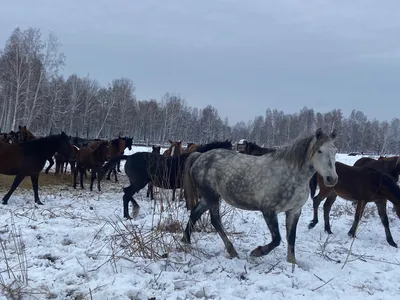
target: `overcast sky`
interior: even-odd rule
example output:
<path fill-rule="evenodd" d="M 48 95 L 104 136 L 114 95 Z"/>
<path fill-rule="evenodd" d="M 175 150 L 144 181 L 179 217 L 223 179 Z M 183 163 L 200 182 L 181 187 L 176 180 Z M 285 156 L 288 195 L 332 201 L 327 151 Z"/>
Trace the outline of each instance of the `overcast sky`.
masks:
<path fill-rule="evenodd" d="M 69 75 L 75 72 L 82 76 L 89 75 L 105 85 L 114 78 L 127 77 L 135 82 L 137 99 L 160 98 L 166 92 L 178 93 L 187 100 L 189 105 L 201 108 L 209 104 L 216 107 L 222 117 L 228 116 L 231 123 L 242 120 L 246 122 L 258 115 L 264 115 L 266 108 L 282 110 L 287 113 L 296 112 L 304 106 L 323 112 L 340 107 L 347 116 L 353 108 L 361 110 L 369 117 L 382 120 L 400 116 L 400 1 L 396 0 L 306 0 L 278 0 L 238 1 L 204 0 L 199 1 L 181 0 L 152 1 L 148 0 L 86 0 L 82 1 L 20 0 L 0 0 L 0 48 L 15 28 L 37 27 L 46 35 L 51 29 L 58 36 L 67 59 L 64 74 Z"/>

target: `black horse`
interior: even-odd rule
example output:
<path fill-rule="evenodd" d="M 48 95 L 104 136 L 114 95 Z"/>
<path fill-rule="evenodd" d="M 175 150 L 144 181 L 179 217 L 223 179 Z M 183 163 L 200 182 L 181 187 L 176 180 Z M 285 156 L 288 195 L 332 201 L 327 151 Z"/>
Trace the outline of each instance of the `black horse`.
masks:
<path fill-rule="evenodd" d="M 183 188 L 183 171 L 186 158 L 192 153 L 184 153 L 177 157 L 170 157 L 166 160 L 163 155 L 147 152 L 138 152 L 131 155 L 121 155 L 111 158 L 103 167 L 99 175 L 101 180 L 108 171 L 113 168 L 119 160 L 126 159 L 125 167 L 125 172 L 129 179 L 130 185 L 124 188 L 123 203 L 123 214 L 124 218 L 131 219 L 129 215 L 128 208 L 129 202 L 132 202 L 136 216 L 139 211 L 139 206 L 133 197 L 133 195 L 141 190 L 149 183 L 155 186 L 165 189 Z M 202 153 L 213 149 L 222 148 L 232 150 L 232 145 L 230 141 L 219 142 L 217 141 L 205 145 L 201 145 L 196 151 Z"/>

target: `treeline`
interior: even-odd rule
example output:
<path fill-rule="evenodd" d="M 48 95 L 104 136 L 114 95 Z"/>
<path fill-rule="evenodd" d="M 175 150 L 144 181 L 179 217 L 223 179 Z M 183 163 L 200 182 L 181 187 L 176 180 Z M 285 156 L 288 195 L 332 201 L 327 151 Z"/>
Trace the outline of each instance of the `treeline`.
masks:
<path fill-rule="evenodd" d="M 173 139 L 199 143 L 228 138 L 237 141 L 243 138 L 268 147 L 284 145 L 300 135 L 309 134 L 319 127 L 329 131 L 335 127 L 339 133 L 337 145 L 341 152 L 358 151 L 395 154 L 400 153 L 400 120 L 396 118 L 389 122 L 370 120 L 360 111 L 355 110 L 346 119 L 339 108 L 327 113 L 320 113 L 306 107 L 296 114 L 286 114 L 282 111 L 266 109 L 265 114 L 247 122 L 240 122 L 230 127 L 227 118 L 222 119 L 217 110 L 210 104 L 202 109 L 189 106 L 185 100 L 178 95 L 167 93 L 160 99 L 135 99 L 135 87 L 132 80 L 125 78 L 115 79 L 106 86 L 101 86 L 95 79 L 88 77 L 79 77 L 75 73 L 66 78 L 59 74 L 65 63 L 65 57 L 60 51 L 60 44 L 57 37 L 52 33 L 44 38 L 39 29 L 31 28 L 24 30 L 17 28 L 12 33 L 0 53 L 0 128 L 2 132 L 14 130 L 20 125 L 25 125 L 38 135 L 45 135 L 63 130 L 72 135 L 90 138 L 109 138 L 121 135 L 132 136 L 135 141 L 145 141 L 151 143 L 158 143 Z"/>

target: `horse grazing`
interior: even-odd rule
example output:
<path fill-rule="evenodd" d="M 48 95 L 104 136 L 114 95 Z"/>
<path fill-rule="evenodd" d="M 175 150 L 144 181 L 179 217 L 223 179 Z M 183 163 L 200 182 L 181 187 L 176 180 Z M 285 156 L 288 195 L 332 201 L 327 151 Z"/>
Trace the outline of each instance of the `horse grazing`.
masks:
<path fill-rule="evenodd" d="M 325 230 L 328 234 L 332 234 L 331 228 L 329 222 L 329 214 L 332 206 L 338 196 L 345 200 L 356 201 L 357 203 L 354 220 L 351 228 L 348 233 L 351 238 L 355 237 L 356 232 L 359 222 L 364 211 L 365 207 L 368 202 L 375 202 L 382 223 L 385 229 L 386 239 L 391 246 L 398 247 L 394 241 L 391 234 L 386 209 L 386 199 L 392 202 L 396 210 L 398 217 L 400 217 L 400 189 L 394 182 L 392 178 L 386 175 L 362 162 L 359 164 L 364 166 L 350 166 L 336 161 L 336 170 L 339 177 L 338 183 L 333 187 L 327 187 L 321 179 L 319 175 L 316 176 L 320 190 L 318 195 L 314 197 L 315 193 L 315 189 L 310 193 L 313 200 L 314 217 L 307 228 L 312 229 L 318 222 L 318 207 L 322 200 L 326 199 L 324 206 L 324 214 Z"/>
<path fill-rule="evenodd" d="M 335 130 L 328 136 L 319 129 L 313 135 L 297 140 L 291 145 L 261 156 L 244 155 L 237 152 L 218 149 L 201 154 L 192 153 L 185 162 L 184 179 L 184 188 L 188 198 L 188 203 L 197 203 L 191 211 L 190 217 L 183 235 L 182 241 L 189 243 L 192 230 L 196 222 L 205 211 L 209 210 L 212 224 L 224 242 L 227 251 L 231 257 L 237 257 L 238 255 L 222 226 L 219 209 L 219 203 L 221 198 L 231 205 L 241 209 L 257 211 L 261 211 L 272 235 L 272 240 L 269 244 L 258 247 L 251 252 L 251 256 L 261 256 L 266 255 L 280 244 L 281 240 L 278 223 L 277 213 L 286 212 L 286 221 L 288 248 L 287 260 L 292 263 L 296 263 L 295 254 L 295 242 L 297 225 L 302 209 L 308 198 L 308 181 L 316 171 L 322 175 L 326 184 L 333 187 L 338 179 L 335 169 L 335 157 L 337 150 L 334 144 Z M 197 202 L 199 194 L 202 198 Z"/>
<path fill-rule="evenodd" d="M 106 172 L 112 168 L 119 160 L 125 159 L 126 161 L 124 168 L 125 172 L 129 179 L 130 185 L 124 188 L 123 203 L 123 218 L 132 219 L 129 215 L 128 208 L 129 202 L 132 202 L 134 215 L 135 217 L 139 211 L 139 205 L 132 196 L 138 192 L 151 182 L 154 186 L 166 189 L 182 188 L 183 183 L 182 177 L 183 175 L 184 163 L 189 154 L 187 153 L 182 154 L 178 157 L 169 157 L 165 160 L 164 156 L 148 152 L 137 152 L 131 155 L 122 155 L 111 158 L 103 167 L 99 176 L 102 178 Z M 232 150 L 232 144 L 229 142 L 213 142 L 200 147 L 196 151 L 203 152 L 218 148 L 222 148 Z"/>
<path fill-rule="evenodd" d="M 151 200 L 154 200 L 153 186 L 151 182 L 149 182 L 148 185 L 147 194 L 146 192 L 147 199 L 151 194 Z M 161 146 L 154 146 L 153 144 L 152 148 L 152 152 L 150 153 L 157 154 L 161 155 Z"/>
<path fill-rule="evenodd" d="M 240 153 L 244 153 L 244 154 L 260 156 L 265 154 L 270 153 L 276 152 L 276 149 L 262 147 L 256 144 L 256 143 L 244 141 L 244 149 L 238 152 Z"/>
<path fill-rule="evenodd" d="M 91 174 L 90 191 L 94 190 L 93 189 L 93 183 L 97 176 L 98 180 L 98 191 L 101 191 L 100 182 L 100 177 L 98 173 L 100 171 L 102 166 L 107 159 L 108 153 L 108 141 L 103 141 L 98 143 L 96 147 L 93 149 L 89 147 L 86 147 L 79 149 L 76 160 L 76 166 L 74 174 L 74 179 L 73 186 L 76 190 L 77 173 L 80 172 L 80 185 L 82 189 L 84 189 L 83 182 L 83 178 L 84 174 L 87 169 L 91 169 Z"/>
<path fill-rule="evenodd" d="M 65 155 L 70 155 L 71 147 L 68 136 L 63 132 L 58 135 L 54 135 L 25 142 L 21 144 L 14 144 L 0 143 L 0 173 L 7 175 L 16 175 L 11 187 L 7 194 L 3 198 L 3 204 L 7 204 L 10 197 L 15 190 L 27 175 L 31 177 L 34 194 L 35 203 L 40 205 L 44 204 L 39 200 L 38 189 L 38 180 L 40 173 L 44 166 L 47 159 L 56 152 L 62 153 Z"/>

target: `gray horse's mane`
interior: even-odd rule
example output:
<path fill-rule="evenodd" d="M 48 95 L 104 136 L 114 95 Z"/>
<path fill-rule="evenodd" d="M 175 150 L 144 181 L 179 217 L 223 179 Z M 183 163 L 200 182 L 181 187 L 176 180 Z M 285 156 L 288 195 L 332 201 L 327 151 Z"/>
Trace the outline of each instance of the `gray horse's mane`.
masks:
<path fill-rule="evenodd" d="M 281 159 L 285 160 L 289 163 L 292 164 L 300 170 L 304 165 L 318 149 L 320 146 L 331 138 L 323 132 L 317 140 L 315 134 L 304 138 L 298 138 L 291 144 L 279 149 L 271 155 L 276 159 Z M 309 153 L 310 144 L 315 141 L 311 148 Z"/>

